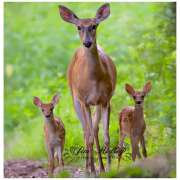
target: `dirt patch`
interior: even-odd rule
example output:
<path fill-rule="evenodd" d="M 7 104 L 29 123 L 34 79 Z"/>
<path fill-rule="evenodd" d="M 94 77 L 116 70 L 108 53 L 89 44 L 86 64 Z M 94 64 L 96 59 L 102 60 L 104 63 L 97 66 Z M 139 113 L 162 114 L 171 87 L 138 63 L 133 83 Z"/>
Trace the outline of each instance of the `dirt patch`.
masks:
<path fill-rule="evenodd" d="M 9 161 L 5 161 L 4 168 L 4 177 L 7 178 L 47 178 L 48 176 L 47 169 L 43 166 L 45 166 L 45 162 L 41 161 L 27 160 L 7 160 Z M 79 168 L 72 166 L 65 166 L 64 169 L 64 171 L 68 172 L 70 176 L 75 178 L 85 177 L 85 174 L 83 170 Z"/>

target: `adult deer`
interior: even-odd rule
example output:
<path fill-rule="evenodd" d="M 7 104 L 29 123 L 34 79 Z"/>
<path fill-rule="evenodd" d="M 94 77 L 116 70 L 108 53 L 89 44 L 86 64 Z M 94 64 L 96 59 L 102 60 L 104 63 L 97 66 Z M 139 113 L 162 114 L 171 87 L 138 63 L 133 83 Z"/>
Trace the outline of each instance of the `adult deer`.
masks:
<path fill-rule="evenodd" d="M 107 170 L 110 166 L 110 151 L 109 144 L 110 146 L 109 129 L 110 103 L 110 101 L 114 91 L 116 82 L 116 70 L 114 65 L 112 61 L 96 43 L 96 30 L 100 22 L 106 19 L 110 14 L 110 9 L 109 4 L 106 3 L 98 9 L 95 18 L 81 19 L 76 16 L 72 11 L 67 8 L 63 6 L 59 6 L 60 15 L 64 21 L 74 24 L 77 28 L 79 33 L 82 45 L 75 53 L 69 66 L 68 71 L 68 81 L 71 91 L 73 99 L 75 109 L 79 118 L 81 121 L 83 129 L 87 152 L 86 156 L 86 171 L 90 167 L 91 172 L 95 173 L 95 170 L 93 154 L 93 145 L 95 140 L 96 147 L 98 155 L 98 159 L 100 167 L 100 171 L 104 171 L 104 165 L 103 165 L 98 137 L 99 125 L 100 119 L 102 114 L 104 134 L 104 141 L 105 149 L 107 153 Z M 96 106 L 96 110 L 92 121 L 91 111 L 90 106 Z"/>
<path fill-rule="evenodd" d="M 125 88 L 127 92 L 133 99 L 135 103 L 135 107 L 125 107 L 120 113 L 119 117 L 120 135 L 120 139 L 118 147 L 118 168 L 123 151 L 123 148 L 124 140 L 126 136 L 130 136 L 132 148 L 132 158 L 134 162 L 137 154 L 140 159 L 141 156 L 139 150 L 139 143 L 141 144 L 142 148 L 142 152 L 144 157 L 147 157 L 147 153 L 145 143 L 144 136 L 144 132 L 146 127 L 145 123 L 144 118 L 143 104 L 145 96 L 148 94 L 151 89 L 151 83 L 149 80 L 145 85 L 143 89 L 144 90 L 138 91 L 134 90 L 134 89 L 131 85 L 127 84 L 126 83 Z"/>

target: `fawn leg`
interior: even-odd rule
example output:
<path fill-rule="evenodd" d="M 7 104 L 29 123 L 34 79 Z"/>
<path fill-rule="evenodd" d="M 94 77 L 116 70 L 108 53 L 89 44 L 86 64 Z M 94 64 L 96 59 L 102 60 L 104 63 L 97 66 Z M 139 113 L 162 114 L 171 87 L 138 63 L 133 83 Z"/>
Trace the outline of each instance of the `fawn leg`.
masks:
<path fill-rule="evenodd" d="M 143 135 L 140 142 L 141 142 L 142 149 L 142 153 L 145 159 L 147 157 L 147 153 L 145 143 L 144 135 Z"/>
<path fill-rule="evenodd" d="M 62 156 L 62 147 L 60 146 L 57 147 L 57 151 L 59 162 L 59 166 L 60 164 L 63 168 L 64 166 L 64 164 Z"/>
<path fill-rule="evenodd" d="M 131 140 L 132 150 L 132 160 L 135 161 L 136 157 L 136 156 L 138 152 L 139 146 L 138 148 L 139 137 L 137 136 L 131 136 Z"/>
<path fill-rule="evenodd" d="M 93 124 L 94 132 L 95 140 L 96 148 L 98 155 L 98 159 L 100 168 L 100 172 L 104 172 L 104 167 L 101 154 L 99 140 L 98 136 L 99 128 L 99 124 L 101 116 L 101 107 L 99 106 L 97 106 L 96 111 L 94 115 L 94 120 L 93 118 L 94 126 Z"/>
<path fill-rule="evenodd" d="M 54 148 L 52 147 L 48 147 L 48 161 L 49 165 L 48 170 L 48 175 L 51 176 L 53 175 L 54 165 Z"/>
<path fill-rule="evenodd" d="M 138 145 L 137 155 L 140 160 L 141 158 L 141 154 L 139 150 L 139 146 Z"/>
<path fill-rule="evenodd" d="M 110 106 L 109 104 L 107 105 L 102 107 L 102 116 L 103 124 L 104 136 L 104 140 L 105 150 L 107 153 L 107 170 L 111 169 L 110 168 L 111 159 L 110 156 L 110 146 L 109 148 L 110 144 L 109 132 L 109 128 L 110 112 Z"/>
<path fill-rule="evenodd" d="M 119 168 L 120 162 L 123 152 L 124 148 L 123 150 L 124 140 L 126 136 L 125 134 L 121 134 L 120 143 L 119 141 L 118 148 L 118 170 Z"/>

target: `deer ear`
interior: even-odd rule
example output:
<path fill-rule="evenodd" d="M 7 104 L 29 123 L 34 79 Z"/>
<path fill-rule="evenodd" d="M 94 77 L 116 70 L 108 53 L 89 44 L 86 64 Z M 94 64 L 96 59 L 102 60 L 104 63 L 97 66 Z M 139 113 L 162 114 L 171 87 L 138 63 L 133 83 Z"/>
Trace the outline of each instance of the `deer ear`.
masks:
<path fill-rule="evenodd" d="M 100 7 L 97 11 L 96 15 L 96 19 L 97 23 L 98 23 L 106 19 L 110 14 L 110 7 L 109 3 L 106 3 Z"/>
<path fill-rule="evenodd" d="M 152 88 L 151 81 L 148 81 L 145 85 L 143 89 L 143 91 L 145 94 L 149 93 L 149 92 L 151 89 Z"/>
<path fill-rule="evenodd" d="M 60 5 L 59 6 L 59 11 L 60 15 L 64 21 L 75 24 L 77 24 L 77 22 L 79 18 L 69 9 L 64 6 Z"/>
<path fill-rule="evenodd" d="M 38 97 L 34 97 L 33 102 L 36 106 L 41 107 L 42 103 L 40 99 Z"/>
<path fill-rule="evenodd" d="M 52 104 L 55 105 L 59 102 L 59 98 L 60 98 L 59 94 L 58 94 L 54 95 L 54 96 L 52 100 Z"/>
<path fill-rule="evenodd" d="M 129 95 L 130 94 L 132 97 L 134 95 L 135 91 L 133 87 L 129 84 L 125 84 L 125 88 Z"/>

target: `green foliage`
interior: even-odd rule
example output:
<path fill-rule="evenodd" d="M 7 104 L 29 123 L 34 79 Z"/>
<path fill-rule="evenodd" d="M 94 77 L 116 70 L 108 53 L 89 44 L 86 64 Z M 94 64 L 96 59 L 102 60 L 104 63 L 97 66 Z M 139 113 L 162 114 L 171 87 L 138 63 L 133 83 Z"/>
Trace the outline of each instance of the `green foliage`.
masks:
<path fill-rule="evenodd" d="M 58 10 L 58 3 L 5 3 L 5 44 L 4 48 L 5 60 L 5 119 L 4 123 L 5 135 L 5 159 L 16 158 L 46 158 L 47 155 L 45 150 L 43 138 L 43 118 L 38 108 L 32 104 L 33 96 L 39 96 L 44 102 L 48 102 L 56 92 L 60 92 L 61 96 L 60 102 L 55 109 L 55 114 L 61 117 L 65 125 L 66 131 L 66 137 L 65 148 L 69 148 L 74 145 L 83 145 L 83 134 L 80 122 L 78 120 L 73 107 L 71 96 L 67 83 L 66 72 L 72 56 L 76 48 L 80 46 L 80 41 L 75 27 L 71 24 L 66 23 L 60 18 Z M 111 3 L 111 16 L 99 26 L 97 39 L 99 43 L 112 58 L 117 68 L 117 83 L 116 90 L 111 102 L 112 108 L 111 114 L 110 129 L 111 147 L 115 147 L 118 143 L 119 137 L 118 114 L 123 107 L 129 105 L 133 105 L 133 101 L 124 90 L 124 84 L 128 82 L 138 89 L 142 88 L 147 79 L 152 81 L 152 90 L 145 100 L 145 118 L 147 126 L 145 135 L 147 142 L 147 147 L 148 155 L 152 155 L 166 151 L 176 146 L 176 35 L 175 28 L 176 22 L 175 3 Z M 71 8 L 80 17 L 94 17 L 97 9 L 101 3 L 62 3 Z M 100 142 L 103 146 L 103 140 L 102 125 L 100 125 Z M 126 153 L 130 153 L 132 149 L 128 148 Z M 130 161 L 123 160 L 122 163 L 126 164 Z M 125 143 L 129 143 L 128 139 Z"/>
<path fill-rule="evenodd" d="M 109 171 L 110 172 L 100 174 L 100 177 L 111 178 L 119 178 L 117 177 L 126 178 L 134 178 L 147 177 L 151 177 L 150 173 L 149 173 L 146 171 L 138 167 L 128 167 L 126 168 L 125 168 L 119 172 L 120 171 L 114 170 L 116 169 Z"/>
<path fill-rule="evenodd" d="M 64 170 L 65 171 L 61 171 L 57 176 L 56 174 L 55 178 L 70 178 L 71 177 L 69 172 Z"/>

